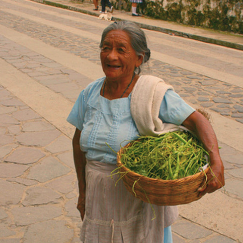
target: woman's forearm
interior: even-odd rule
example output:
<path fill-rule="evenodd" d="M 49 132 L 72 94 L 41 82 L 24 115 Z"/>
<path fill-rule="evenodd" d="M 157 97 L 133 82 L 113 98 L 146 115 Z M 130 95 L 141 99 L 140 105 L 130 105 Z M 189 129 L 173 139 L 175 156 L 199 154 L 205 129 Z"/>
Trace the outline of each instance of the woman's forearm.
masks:
<path fill-rule="evenodd" d="M 80 141 L 81 131 L 77 129 L 76 130 L 73 139 L 73 154 L 75 167 L 78 181 L 79 194 L 78 203 L 77 207 L 80 212 L 80 213 L 82 220 L 84 219 L 85 211 L 85 196 L 86 188 L 85 175 L 85 171 L 86 161 L 85 154 L 82 150 L 81 152 L 79 141 Z"/>
<path fill-rule="evenodd" d="M 200 188 L 199 190 L 202 194 L 214 192 L 216 190 L 220 188 L 225 185 L 224 176 L 224 168 L 223 163 L 220 156 L 219 151 L 217 139 L 213 129 L 210 123 L 202 114 L 197 111 L 196 111 L 190 115 L 183 123 L 184 126 L 196 134 L 199 139 L 201 140 L 204 145 L 205 148 L 209 154 L 210 164 L 211 169 L 209 173 L 208 175 L 207 173 L 208 179 L 207 177 L 208 181 L 205 187 Z"/>
<path fill-rule="evenodd" d="M 200 113 L 196 111 L 190 115 L 184 122 L 183 125 L 196 134 L 199 139 L 201 140 L 204 145 L 204 147 L 207 151 L 208 152 L 210 157 L 212 157 L 216 158 L 216 157 L 220 158 L 217 139 L 213 129 L 209 121 Z M 213 164 L 216 161 L 212 161 Z"/>
<path fill-rule="evenodd" d="M 81 133 L 82 132 L 77 129 L 76 130 L 73 139 L 73 155 L 76 172 L 78 180 L 79 186 L 79 190 L 84 190 L 85 192 L 85 168 L 86 162 L 85 153 L 82 151 L 81 151 L 79 142 Z"/>

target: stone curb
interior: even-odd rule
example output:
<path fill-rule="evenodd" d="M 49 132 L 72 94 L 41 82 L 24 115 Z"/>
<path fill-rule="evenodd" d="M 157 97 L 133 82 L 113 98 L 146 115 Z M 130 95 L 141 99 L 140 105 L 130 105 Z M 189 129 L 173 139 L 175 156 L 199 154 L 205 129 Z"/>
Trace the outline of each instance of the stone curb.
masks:
<path fill-rule="evenodd" d="M 188 33 L 178 31 L 151 25 L 144 24 L 134 21 L 133 22 L 135 23 L 140 27 L 145 29 L 157 31 L 168 34 L 172 34 L 176 36 L 184 37 L 189 38 L 195 40 L 202 41 L 202 42 L 214 44 L 231 48 L 241 50 L 243 50 L 243 45 L 231 42 L 224 41 L 207 37 L 195 35 Z M 87 14 L 95 16 L 99 16 L 99 14 L 91 12 L 91 11 L 63 4 L 45 0 L 30 0 L 32 1 L 48 5 L 70 10 Z M 123 20 L 123 19 L 115 17 L 111 18 L 116 21 L 118 21 Z"/>

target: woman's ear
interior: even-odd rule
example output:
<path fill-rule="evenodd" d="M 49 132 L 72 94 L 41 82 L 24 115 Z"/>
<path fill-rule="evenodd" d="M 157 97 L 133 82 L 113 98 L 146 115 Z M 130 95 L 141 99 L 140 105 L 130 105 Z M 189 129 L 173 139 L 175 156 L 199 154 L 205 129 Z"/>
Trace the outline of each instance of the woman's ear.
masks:
<path fill-rule="evenodd" d="M 136 64 L 136 68 L 140 66 L 143 62 L 144 56 L 144 52 L 142 55 L 138 55 L 138 58 Z"/>

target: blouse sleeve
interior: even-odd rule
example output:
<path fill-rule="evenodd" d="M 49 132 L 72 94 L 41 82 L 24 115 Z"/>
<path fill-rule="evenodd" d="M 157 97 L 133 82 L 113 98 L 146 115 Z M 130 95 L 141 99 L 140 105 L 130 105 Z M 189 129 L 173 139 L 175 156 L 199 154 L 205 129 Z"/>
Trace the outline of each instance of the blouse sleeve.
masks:
<path fill-rule="evenodd" d="M 84 116 L 86 108 L 86 103 L 87 103 L 85 98 L 84 91 L 84 89 L 80 94 L 73 107 L 67 119 L 68 122 L 73 125 L 81 131 L 82 131 L 83 127 Z"/>
<path fill-rule="evenodd" d="M 159 118 L 165 123 L 172 123 L 177 125 L 181 125 L 187 117 L 195 111 L 195 109 L 193 108 L 184 101 L 177 93 L 172 90 L 168 90 L 165 94 L 160 107 Z"/>

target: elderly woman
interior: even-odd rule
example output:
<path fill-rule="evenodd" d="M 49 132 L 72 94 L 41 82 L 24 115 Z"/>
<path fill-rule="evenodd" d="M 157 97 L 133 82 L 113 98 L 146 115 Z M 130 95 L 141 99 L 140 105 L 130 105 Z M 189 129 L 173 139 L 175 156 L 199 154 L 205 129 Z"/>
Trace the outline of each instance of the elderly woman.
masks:
<path fill-rule="evenodd" d="M 128 192 L 121 181 L 115 186 L 116 179 L 114 180 L 109 176 L 116 167 L 116 153 L 120 148 L 120 144 L 124 145 L 130 141 L 136 139 L 141 132 L 146 134 L 146 123 L 141 129 L 140 119 L 136 118 L 136 106 L 143 110 L 138 97 L 143 97 L 143 92 L 151 89 L 151 85 L 156 77 L 145 75 L 139 76 L 141 65 L 150 59 L 150 51 L 147 46 L 146 38 L 143 31 L 134 24 L 126 21 L 110 24 L 103 32 L 100 45 L 100 58 L 105 76 L 93 82 L 85 89 L 80 94 L 67 120 L 77 128 L 73 138 L 73 148 L 74 160 L 78 179 L 79 193 L 78 207 L 83 221 L 81 232 L 81 240 L 87 243 L 125 242 L 130 243 L 168 243 L 172 242 L 171 224 L 175 221 L 178 215 L 176 206 L 153 206 L 157 217 L 153 220 L 153 212 L 150 205 L 138 199 Z M 213 192 L 224 185 L 224 168 L 219 154 L 217 140 L 210 124 L 205 117 L 188 105 L 174 92 L 172 87 L 161 82 L 163 91 L 157 95 L 159 102 L 157 118 L 164 124 L 171 124 L 182 125 L 196 133 L 204 144 L 209 153 L 213 175 L 209 172 L 208 176 L 209 182 L 206 187 L 197 189 L 202 195 Z M 137 93 L 132 100 L 132 93 Z M 131 106 L 134 110 L 132 116 Z"/>

